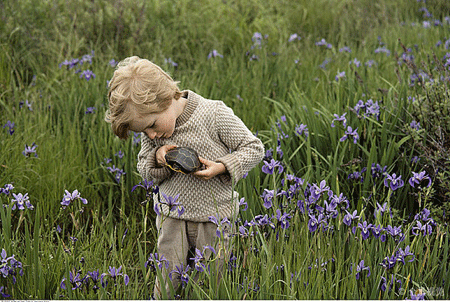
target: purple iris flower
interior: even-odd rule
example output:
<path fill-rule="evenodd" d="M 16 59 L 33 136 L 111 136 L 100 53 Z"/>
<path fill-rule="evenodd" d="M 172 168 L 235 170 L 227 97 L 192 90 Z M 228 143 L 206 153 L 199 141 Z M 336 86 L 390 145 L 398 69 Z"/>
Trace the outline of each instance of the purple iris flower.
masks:
<path fill-rule="evenodd" d="M 205 266 L 203 262 L 203 261 L 205 258 L 202 252 L 197 248 L 195 250 L 195 256 L 192 258 L 189 259 L 194 261 L 194 266 L 197 271 L 202 272 L 205 270 Z"/>
<path fill-rule="evenodd" d="M 385 53 L 387 57 L 388 56 L 389 56 L 391 52 L 384 46 L 382 47 L 380 47 L 375 50 L 375 53 Z"/>
<path fill-rule="evenodd" d="M 15 123 L 8 120 L 6 124 L 2 127 L 4 128 L 8 127 L 9 129 L 9 134 L 11 135 L 14 133 L 14 129 Z"/>
<path fill-rule="evenodd" d="M 349 207 L 349 200 L 342 194 L 344 193 L 340 193 L 340 195 L 338 196 L 334 194 L 330 197 L 331 202 L 335 203 L 337 205 L 341 205 L 340 209 L 343 210 L 347 210 Z"/>
<path fill-rule="evenodd" d="M 120 150 L 114 155 L 120 158 L 121 160 L 123 158 L 124 154 L 122 150 Z"/>
<path fill-rule="evenodd" d="M 190 269 L 190 267 L 188 264 L 185 268 L 183 264 L 180 264 L 180 266 L 175 266 L 175 269 L 169 273 L 169 277 L 172 281 L 174 277 L 177 278 L 179 277 L 181 279 L 182 285 L 183 287 L 187 285 L 189 281 L 189 275 L 188 273 Z M 175 274 L 177 276 L 174 276 L 174 272 Z"/>
<path fill-rule="evenodd" d="M 386 235 L 381 233 L 384 229 L 381 225 L 375 226 L 377 227 L 373 226 L 372 229 L 372 233 L 375 238 L 380 238 L 381 241 L 384 242 L 386 241 Z"/>
<path fill-rule="evenodd" d="M 90 64 L 92 64 L 92 60 L 94 56 L 94 49 L 93 51 L 92 49 L 91 54 L 89 54 L 83 55 L 81 59 L 80 58 L 80 63 L 81 65 L 86 62 Z"/>
<path fill-rule="evenodd" d="M 328 222 L 323 214 L 319 214 L 317 218 L 313 215 L 309 214 L 310 219 L 308 222 L 308 227 L 311 233 L 315 232 L 319 226 L 322 226 L 324 230 L 325 230 L 328 225 Z"/>
<path fill-rule="evenodd" d="M 395 286 L 395 290 L 397 290 L 402 287 L 402 283 L 400 279 L 396 279 L 394 275 L 393 274 L 389 283 L 389 289 L 388 286 L 387 281 L 385 277 L 383 277 L 382 275 L 380 284 L 381 284 L 380 288 L 382 291 L 386 291 L 387 290 L 390 292 L 394 286 L 394 282 L 396 282 Z"/>
<path fill-rule="evenodd" d="M 296 33 L 295 33 L 291 35 L 290 36 L 288 40 L 288 42 L 292 42 L 296 40 L 301 40 L 301 37 Z"/>
<path fill-rule="evenodd" d="M 267 214 L 263 215 L 258 215 L 254 217 L 251 223 L 253 224 L 261 227 L 266 225 L 270 223 L 270 220 Z"/>
<path fill-rule="evenodd" d="M 417 184 L 419 189 L 430 186 L 432 181 L 431 182 L 431 178 L 427 175 L 425 171 L 422 171 L 418 173 L 414 172 L 412 172 L 413 176 L 409 179 L 409 184 L 413 187 L 415 188 Z M 427 182 L 426 186 L 424 186 L 425 182 Z"/>
<path fill-rule="evenodd" d="M 346 140 L 350 135 L 351 137 L 352 135 L 354 144 L 356 144 L 358 139 L 359 139 L 359 134 L 357 132 L 358 128 L 357 127 L 354 131 L 351 126 L 348 126 L 346 132 L 345 130 L 344 136 L 339 140 L 342 142 Z"/>
<path fill-rule="evenodd" d="M 261 49 L 262 48 L 262 44 L 263 38 L 266 39 L 268 38 L 268 35 L 266 35 L 263 37 L 261 33 L 257 32 L 255 32 L 252 37 L 253 46 L 252 44 L 251 49 L 257 48 Z M 254 54 L 253 56 L 255 56 Z"/>
<path fill-rule="evenodd" d="M 147 198 L 159 192 L 159 188 L 156 186 L 154 186 L 154 182 L 152 180 L 148 181 L 147 179 L 144 179 L 136 185 L 131 189 L 131 193 L 132 192 L 138 187 L 139 187 L 143 188 L 146 192 L 146 196 Z"/>
<path fill-rule="evenodd" d="M 395 237 L 400 236 L 401 238 L 403 234 L 402 231 L 401 226 L 396 227 L 398 226 L 391 227 L 393 226 L 389 225 L 383 229 L 395 239 Z"/>
<path fill-rule="evenodd" d="M 360 67 L 361 66 L 361 62 L 355 58 L 354 60 L 349 62 L 350 65 L 353 64 L 357 67 Z"/>
<path fill-rule="evenodd" d="M 112 59 L 109 61 L 109 65 L 112 67 L 116 67 L 118 63 L 115 59 Z"/>
<path fill-rule="evenodd" d="M 240 227 L 239 225 L 239 232 L 240 236 L 245 238 L 248 237 L 249 233 L 249 231 L 245 226 L 241 225 Z"/>
<path fill-rule="evenodd" d="M 243 211 L 246 211 L 248 209 L 248 205 L 246 201 L 245 202 L 245 197 L 242 197 L 239 202 L 239 205 L 240 207 L 243 206 L 245 207 L 241 210 Z"/>
<path fill-rule="evenodd" d="M 374 60 L 368 60 L 365 64 L 365 66 L 370 67 L 375 66 L 373 65 L 377 65 L 377 64 Z"/>
<path fill-rule="evenodd" d="M 401 178 L 401 175 L 397 177 L 397 176 L 394 172 L 392 175 L 386 174 L 386 177 L 384 181 L 384 185 L 394 191 L 404 186 L 404 182 Z"/>
<path fill-rule="evenodd" d="M 75 276 L 70 270 L 69 275 L 69 281 L 73 287 L 72 286 L 72 290 L 77 290 L 75 289 L 81 288 L 82 284 L 83 284 L 84 278 L 81 278 L 80 274 L 78 272 Z M 65 282 L 66 278 L 63 278 L 60 284 L 61 289 L 65 290 L 66 288 Z"/>
<path fill-rule="evenodd" d="M 266 150 L 264 159 L 267 159 L 268 160 L 272 158 L 273 154 L 273 150 L 274 149 L 270 148 Z"/>
<path fill-rule="evenodd" d="M 283 152 L 280 145 L 278 145 L 277 148 L 277 155 L 278 153 L 280 160 L 283 156 Z"/>
<path fill-rule="evenodd" d="M 277 209 L 276 212 L 277 213 L 276 218 L 280 224 L 282 229 L 286 229 L 289 228 L 289 219 L 292 217 L 288 214 L 290 213 L 285 213 L 281 214 L 281 210 L 279 209 Z"/>
<path fill-rule="evenodd" d="M 70 203 L 78 199 L 82 201 L 83 204 L 87 204 L 88 202 L 84 197 L 83 199 L 78 191 L 79 190 L 75 190 L 71 193 L 67 190 L 65 190 L 65 194 L 62 200 L 61 205 L 66 206 L 70 205 Z"/>
<path fill-rule="evenodd" d="M 267 209 L 271 208 L 272 206 L 272 202 L 274 195 L 274 190 L 263 189 L 265 190 L 261 196 L 262 197 L 264 201 L 263 206 Z"/>
<path fill-rule="evenodd" d="M 141 139 L 140 137 L 140 133 L 136 133 L 136 131 L 133 136 L 133 146 L 135 146 L 139 145 Z"/>
<path fill-rule="evenodd" d="M 372 163 L 371 171 L 372 177 L 372 178 L 376 178 L 380 177 L 384 175 L 387 169 L 387 166 L 384 166 L 383 168 L 378 164 Z"/>
<path fill-rule="evenodd" d="M 409 245 L 404 249 L 406 250 L 402 250 L 400 247 L 396 254 L 397 256 L 397 261 L 399 261 L 403 263 L 403 266 L 405 263 L 405 258 L 409 256 L 413 256 L 412 257 L 408 262 L 410 262 L 414 261 L 415 257 L 415 255 L 411 252 L 410 251 L 410 247 Z"/>
<path fill-rule="evenodd" d="M 208 245 L 204 246 L 203 247 L 203 254 L 204 254 L 206 250 L 210 250 L 214 255 L 216 255 L 216 251 L 215 250 L 212 246 Z"/>
<path fill-rule="evenodd" d="M 349 180 L 358 181 L 362 183 L 364 182 L 364 178 L 363 175 L 366 171 L 367 170 L 365 166 L 361 171 L 356 171 L 350 174 L 349 174 L 348 178 Z"/>
<path fill-rule="evenodd" d="M 431 212 L 426 208 L 424 208 L 420 213 L 415 215 L 414 220 L 418 220 L 421 219 L 421 220 L 426 222 L 429 221 L 431 222 L 431 224 L 435 225 L 435 220 L 430 217 L 429 216 Z"/>
<path fill-rule="evenodd" d="M 96 293 L 99 288 L 97 284 L 101 279 L 101 273 L 100 275 L 99 270 L 96 271 L 88 272 L 86 277 L 89 277 L 94 283 L 93 289 L 95 293 Z"/>
<path fill-rule="evenodd" d="M 418 131 L 420 128 L 420 122 L 416 122 L 414 119 L 410 124 L 410 127 L 415 130 Z"/>
<path fill-rule="evenodd" d="M 410 295 L 411 299 L 405 299 L 408 300 L 425 300 L 425 297 L 426 293 L 414 293 L 413 290 L 410 290 Z"/>
<path fill-rule="evenodd" d="M 329 49 L 332 49 L 332 45 L 331 44 L 326 42 L 326 40 L 322 38 L 320 41 L 315 43 L 315 45 L 320 46 L 324 46 Z"/>
<path fill-rule="evenodd" d="M 326 69 L 326 65 L 330 63 L 331 61 L 331 59 L 326 59 L 322 62 L 323 63 L 319 65 L 319 67 L 325 70 Z"/>
<path fill-rule="evenodd" d="M 360 110 L 363 109 L 365 109 L 365 103 L 361 100 L 360 99 L 354 107 L 354 109 L 358 115 L 360 114 Z"/>
<path fill-rule="evenodd" d="M 382 213 L 381 214 L 382 217 L 384 213 L 387 212 L 387 202 L 383 203 L 383 205 L 380 205 L 377 201 L 377 206 L 374 213 L 375 219 L 378 213 Z"/>
<path fill-rule="evenodd" d="M 161 216 L 161 207 L 160 203 L 156 202 L 154 204 L 154 210 L 157 215 L 157 216 Z"/>
<path fill-rule="evenodd" d="M 19 104 L 19 108 L 21 108 L 24 106 L 22 105 L 26 105 L 30 111 L 33 111 L 32 106 L 32 102 L 29 102 L 27 98 L 25 101 L 26 102 L 20 101 Z"/>
<path fill-rule="evenodd" d="M 395 255 L 390 256 L 392 257 L 385 257 L 385 258 L 380 265 L 384 267 L 384 268 L 388 270 L 392 269 L 395 265 L 397 261 L 397 256 Z"/>
<path fill-rule="evenodd" d="M 225 235 L 225 229 L 226 225 L 230 226 L 231 224 L 231 223 L 227 217 L 223 218 L 219 223 L 220 218 L 219 218 L 215 216 L 209 216 L 208 218 L 210 222 L 211 222 L 217 225 L 216 236 L 220 238 L 220 237 Z"/>
<path fill-rule="evenodd" d="M 324 201 L 325 208 L 326 214 L 327 216 L 332 218 L 334 219 L 338 216 L 338 212 L 336 208 L 337 208 L 337 204 L 336 202 L 332 200 L 329 204 L 327 201 Z"/>
<path fill-rule="evenodd" d="M 164 255 L 158 255 L 158 253 L 153 253 L 155 254 L 150 254 L 148 259 L 145 263 L 145 267 L 149 266 L 149 265 L 153 267 L 154 268 L 158 267 L 161 271 L 164 265 L 167 270 L 169 267 L 169 263 L 167 259 L 166 259 Z"/>
<path fill-rule="evenodd" d="M 319 223 L 317 219 L 314 215 L 309 215 L 310 219 L 308 222 L 308 227 L 311 233 L 316 231 L 319 225 Z"/>
<path fill-rule="evenodd" d="M 61 64 L 60 62 L 59 67 L 60 69 L 63 65 L 68 67 L 67 68 L 67 69 L 71 69 L 75 67 L 80 63 L 80 59 L 76 58 L 73 59 L 69 61 L 70 60 L 64 60 Z"/>
<path fill-rule="evenodd" d="M 380 107 L 378 103 L 378 101 L 374 102 L 370 99 L 368 99 L 365 105 L 366 111 L 364 114 L 364 117 L 375 116 L 377 120 L 379 119 L 380 111 Z"/>
<path fill-rule="evenodd" d="M 310 188 L 311 197 L 315 200 L 317 201 L 322 195 L 324 193 L 328 193 L 330 190 L 329 186 L 326 186 L 326 182 L 327 181 L 323 180 L 318 184 L 320 185 L 314 184 L 312 184 L 312 186 Z"/>
<path fill-rule="evenodd" d="M 4 298 L 8 298 L 12 296 L 8 294 L 6 294 L 5 289 L 5 288 L 4 286 L 0 286 L 0 295 Z"/>
<path fill-rule="evenodd" d="M 95 282 L 98 282 L 100 279 L 100 275 L 99 270 L 96 271 L 88 272 L 89 277 Z"/>
<path fill-rule="evenodd" d="M 9 195 L 14 188 L 15 187 L 11 184 L 5 184 L 4 188 L 0 188 L 0 194 L 2 193 L 6 195 Z"/>
<path fill-rule="evenodd" d="M 127 174 L 122 169 L 114 167 L 116 166 L 114 165 L 111 167 L 107 167 L 106 169 L 112 173 L 116 173 L 115 175 L 115 179 L 117 183 L 120 183 L 120 180 L 121 176 Z"/>
<path fill-rule="evenodd" d="M 22 264 L 22 263 L 16 260 L 14 256 L 14 255 L 8 257 L 5 249 L 2 249 L 0 262 L 0 274 L 4 277 L 2 278 L 6 278 L 9 276 L 13 277 L 12 278 L 13 284 L 15 284 L 17 280 L 16 281 L 16 277 L 17 273 L 16 270 L 19 270 L 19 275 L 21 276 L 23 275 Z"/>
<path fill-rule="evenodd" d="M 179 217 L 183 214 L 185 209 L 184 208 L 177 200 L 179 198 L 179 194 L 173 197 L 171 196 L 167 196 L 165 193 L 161 192 L 162 196 L 164 197 L 165 201 L 161 202 L 161 204 L 165 205 L 170 209 L 168 210 L 173 211 L 177 210 L 178 211 L 178 215 Z"/>
<path fill-rule="evenodd" d="M 365 240 L 369 238 L 370 234 L 370 230 L 371 230 L 373 226 L 372 224 L 368 224 L 367 221 L 364 221 L 362 224 L 360 223 L 359 222 L 357 227 L 361 229 L 361 232 L 363 240 Z"/>
<path fill-rule="evenodd" d="M 85 113 L 86 114 L 91 114 L 95 113 L 96 108 L 94 107 L 87 107 Z"/>
<path fill-rule="evenodd" d="M 351 48 L 346 46 L 345 46 L 341 48 L 340 47 L 339 52 L 347 52 L 351 53 Z"/>
<path fill-rule="evenodd" d="M 167 59 L 166 57 L 164 60 L 166 64 L 169 64 L 173 66 L 173 67 L 177 67 L 178 65 L 179 64 L 175 62 L 170 58 Z"/>
<path fill-rule="evenodd" d="M 25 145 L 25 149 L 22 153 L 24 156 L 29 157 L 32 153 L 36 158 L 38 157 L 36 151 L 37 146 L 34 142 L 31 146 Z"/>
<path fill-rule="evenodd" d="M 345 113 L 341 116 L 337 115 L 339 114 L 334 114 L 334 117 L 336 117 L 332 120 L 331 127 L 335 127 L 334 121 L 335 123 L 335 121 L 342 122 L 344 127 L 346 127 L 347 123 L 346 117 L 345 117 L 347 113 Z"/>
<path fill-rule="evenodd" d="M 262 168 L 262 172 L 266 173 L 264 174 L 268 174 L 272 175 L 276 167 L 278 169 L 278 173 L 281 174 L 284 170 L 284 169 L 280 162 L 275 160 L 272 158 L 270 162 L 264 161 L 264 165 Z"/>
<path fill-rule="evenodd" d="M 118 276 L 123 276 L 125 285 L 128 285 L 129 281 L 129 276 L 120 272 L 122 268 L 122 266 L 121 266 L 118 268 L 113 267 L 109 266 L 108 272 L 110 277 L 112 277 L 115 283 Z M 102 273 L 102 278 L 107 275 L 105 272 L 103 275 Z"/>
<path fill-rule="evenodd" d="M 357 271 L 355 276 L 357 280 L 359 280 L 361 272 L 365 270 L 367 270 L 368 271 L 367 276 L 368 278 L 371 274 L 370 267 L 364 265 L 364 260 L 361 260 L 359 264 L 358 263 L 356 272 Z"/>
<path fill-rule="evenodd" d="M 208 55 L 208 59 L 214 58 L 217 57 L 223 58 L 223 55 L 218 52 L 218 51 L 214 49 L 214 50 L 211 51 Z"/>
<path fill-rule="evenodd" d="M 307 137 L 309 136 L 309 132 L 307 126 L 308 125 L 303 124 L 297 125 L 296 124 L 295 132 L 298 136 L 302 136 L 300 135 L 304 134 L 306 138 Z"/>
<path fill-rule="evenodd" d="M 420 221 L 416 221 L 416 226 L 413 226 L 411 231 L 415 236 L 419 235 L 419 232 L 423 232 L 423 236 L 430 235 L 432 232 L 432 225 L 429 223 L 422 224 Z"/>
<path fill-rule="evenodd" d="M 88 70 L 84 70 L 80 75 L 80 78 L 85 78 L 88 82 L 91 79 L 96 77 L 96 76 L 91 70 L 87 69 Z"/>
<path fill-rule="evenodd" d="M 335 80 L 338 81 L 339 81 L 340 78 L 345 78 L 346 74 L 346 72 L 344 71 L 340 72 L 339 71 L 335 77 Z"/>
<path fill-rule="evenodd" d="M 28 193 L 25 193 L 25 195 L 22 195 L 22 193 L 17 193 L 19 194 L 12 193 L 14 199 L 12 199 L 13 203 L 12 210 L 16 210 L 16 206 L 19 210 L 23 210 L 25 209 L 25 205 L 28 209 L 32 210 L 34 209 L 33 205 L 29 202 L 29 198 Z"/>

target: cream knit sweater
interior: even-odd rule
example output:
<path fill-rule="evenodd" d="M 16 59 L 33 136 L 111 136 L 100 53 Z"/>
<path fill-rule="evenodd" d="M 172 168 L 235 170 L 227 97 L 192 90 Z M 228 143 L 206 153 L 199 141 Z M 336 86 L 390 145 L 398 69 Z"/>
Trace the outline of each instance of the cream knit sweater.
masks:
<path fill-rule="evenodd" d="M 177 210 L 170 212 L 167 206 L 161 205 L 164 215 L 189 221 L 202 222 L 209 221 L 208 216 L 215 216 L 220 219 L 236 217 L 239 209 L 239 194 L 233 190 L 233 185 L 260 162 L 264 155 L 264 147 L 262 143 L 226 105 L 221 101 L 208 100 L 191 91 L 182 91 L 188 100 L 183 112 L 176 121 L 175 130 L 171 137 L 151 140 L 145 135 L 141 134 L 141 151 L 139 152 L 137 168 L 142 177 L 149 180 L 153 179 L 159 187 L 161 192 L 173 197 L 179 194 L 178 201 L 185 207 L 185 211 L 179 218 Z M 210 160 L 223 163 L 227 169 L 227 173 L 219 175 L 209 180 L 203 180 L 190 175 L 174 172 L 167 167 L 156 167 L 156 152 L 159 147 L 171 144 L 183 147 L 190 147 L 197 151 L 200 157 Z M 158 196 L 154 195 L 154 203 L 158 202 Z M 161 201 L 165 201 L 161 194 Z"/>

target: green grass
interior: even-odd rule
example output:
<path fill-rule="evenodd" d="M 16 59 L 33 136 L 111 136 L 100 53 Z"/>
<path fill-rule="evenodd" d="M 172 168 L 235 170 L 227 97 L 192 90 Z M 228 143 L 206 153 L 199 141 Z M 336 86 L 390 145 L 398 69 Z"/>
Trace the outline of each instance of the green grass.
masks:
<path fill-rule="evenodd" d="M 156 252 L 155 214 L 142 189 L 130 190 L 142 180 L 136 170 L 136 158 L 141 146 L 115 138 L 104 118 L 107 105 L 106 84 L 114 70 L 107 62 L 135 55 L 150 59 L 164 68 L 180 83 L 180 88 L 192 90 L 208 98 L 223 100 L 264 143 L 284 169 L 284 173 L 264 174 L 260 163 L 236 188 L 248 204 L 248 209 L 239 213 L 232 251 L 234 258 L 219 284 L 213 270 L 218 262 L 210 259 L 211 273 L 199 273 L 197 282 L 192 281 L 179 293 L 186 299 L 404 299 L 421 289 L 428 299 L 448 299 L 449 242 L 447 221 L 448 197 L 438 191 L 445 182 L 437 176 L 435 163 L 446 176 L 449 172 L 441 161 L 431 161 L 423 152 L 438 135 L 434 127 L 449 129 L 444 110 L 431 122 L 412 100 L 442 99 L 448 103 L 448 80 L 437 80 L 448 75 L 448 70 L 438 70 L 434 54 L 443 65 L 450 25 L 445 17 L 450 8 L 445 0 L 429 0 L 426 4 L 412 0 L 390 1 L 259 1 L 171 1 L 155 0 L 136 5 L 134 1 L 26 1 L 2 1 L 0 19 L 0 188 L 13 183 L 13 193 L 27 193 L 34 209 L 16 210 L 0 206 L 0 248 L 21 263 L 22 267 L 0 277 L 0 288 L 14 299 L 149 299 L 157 274 L 164 272 L 145 265 L 150 254 Z M 356 210 L 360 218 L 349 227 L 343 222 L 345 211 L 328 220 L 328 228 L 311 232 L 308 225 L 311 218 L 299 209 L 311 184 L 319 184 L 323 179 L 335 195 L 343 194 L 349 201 L 349 212 Z M 72 289 L 70 273 L 84 277 L 89 272 L 107 273 L 111 265 L 130 277 L 127 286 L 122 275 L 115 280 L 106 275 L 107 284 L 104 288 L 100 281 Z M 364 241 L 358 224 L 366 221 L 380 227 L 401 226 L 403 241 L 384 232 L 386 241 L 372 237 Z M 289 190 L 288 174 L 305 180 L 290 198 L 280 195 L 272 200 L 274 206 L 266 210 L 261 196 L 265 190 Z M 428 236 L 413 235 L 414 215 L 429 208 L 436 223 Z M 96 76 L 88 81 L 59 63 L 93 52 L 92 63 L 83 63 L 81 70 L 91 69 Z M 372 179 L 371 168 L 374 163 L 386 168 L 389 175 L 401 175 L 406 185 L 395 191 L 385 188 L 384 177 Z M 434 185 L 420 193 L 407 183 L 412 174 L 423 170 L 432 177 Z M 380 263 L 408 245 L 415 256 L 386 270 Z M 379 117 L 358 115 L 353 111 L 356 103 L 370 99 L 380 105 Z M 355 145 L 352 138 L 340 141 L 346 130 L 340 121 L 332 128 L 333 114 L 345 114 L 349 126 L 358 130 L 359 138 Z M 415 67 L 433 74 L 435 85 L 409 85 Z M 65 209 L 60 205 L 66 189 L 71 192 L 77 189 L 88 202 L 87 206 L 77 200 Z M 410 49 L 417 67 L 396 61 L 404 52 L 402 45 Z M 412 131 L 410 125 L 418 110 L 423 113 L 420 131 Z M 108 168 L 113 165 L 125 172 L 118 183 Z M 24 157 L 22 150 L 36 143 L 37 156 Z M 364 169 L 363 181 L 348 181 L 349 174 Z M 274 224 L 256 225 L 254 218 L 264 214 Z M 389 211 L 374 218 L 377 204 L 387 204 Z M 11 206 L 13 196 L 0 193 L 0 203 Z M 296 134 L 296 127 L 301 124 L 308 125 L 308 136 Z M 289 228 L 284 228 L 276 217 L 288 213 Z M 362 259 L 370 271 L 364 269 L 356 280 L 357 266 Z M 326 193 L 315 202 L 322 207 L 330 201 Z M 332 44 L 332 49 L 316 45 L 322 38 Z M 251 39 L 257 31 L 263 35 L 260 45 Z M 8 121 L 15 122 L 13 135 L 4 126 Z M 206 58 L 214 48 L 224 57 Z M 374 52 L 379 47 L 390 49 L 390 55 Z M 427 18 L 421 9 L 425 5 L 434 18 Z M 302 39 L 288 42 L 292 33 L 297 33 Z M 249 235 L 241 235 L 238 227 L 246 227 Z M 335 81 L 336 74 L 344 71 L 346 76 Z M 381 290 L 383 277 L 387 280 L 387 290 Z M 96 107 L 95 113 L 86 114 L 87 107 Z M 389 290 L 391 279 L 400 280 Z M 417 164 L 411 162 L 415 156 L 422 157 Z M 443 25 L 433 26 L 434 19 L 440 20 Z M 351 53 L 339 50 L 346 46 L 351 48 Z M 364 65 L 370 60 L 377 62 L 371 67 Z M 169 58 L 177 63 L 177 68 L 167 62 Z M 425 27 L 423 21 L 431 21 L 431 27 Z M 318 216 L 312 205 L 310 215 Z M 64 277 L 66 290 L 60 286 Z M 278 145 L 284 154 L 277 153 Z"/>

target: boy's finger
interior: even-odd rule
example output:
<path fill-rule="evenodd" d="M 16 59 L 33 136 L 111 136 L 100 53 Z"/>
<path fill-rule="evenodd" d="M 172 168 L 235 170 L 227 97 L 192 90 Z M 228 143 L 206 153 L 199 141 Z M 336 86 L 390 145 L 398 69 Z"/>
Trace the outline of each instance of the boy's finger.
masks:
<path fill-rule="evenodd" d="M 208 160 L 201 157 L 199 157 L 200 162 L 208 166 L 210 165 L 211 161 Z"/>
<path fill-rule="evenodd" d="M 209 172 L 205 170 L 201 170 L 194 172 L 193 175 L 200 178 L 204 178 L 209 176 Z"/>

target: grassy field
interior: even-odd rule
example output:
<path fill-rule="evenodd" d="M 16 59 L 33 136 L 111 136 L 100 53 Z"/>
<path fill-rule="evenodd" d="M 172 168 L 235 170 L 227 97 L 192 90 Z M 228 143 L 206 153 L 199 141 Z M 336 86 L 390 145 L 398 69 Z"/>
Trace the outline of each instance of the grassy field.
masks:
<path fill-rule="evenodd" d="M 0 204 L 0 296 L 15 299 L 150 299 L 155 278 L 165 273 L 163 262 L 155 253 L 154 205 L 144 201 L 154 188 L 145 188 L 135 166 L 140 144 L 138 133 L 124 142 L 115 137 L 105 120 L 107 85 L 117 62 L 132 54 L 151 60 L 168 71 L 180 84 L 180 88 L 192 90 L 208 98 L 223 100 L 265 144 L 266 158 L 235 187 L 243 199 L 240 214 L 234 225 L 234 245 L 223 279 L 218 285 L 215 258 L 203 262 L 185 272 L 186 279 L 180 292 L 163 293 L 187 299 L 450 299 L 448 218 L 450 190 L 450 114 L 450 6 L 447 0 L 341 0 L 302 0 L 120 1 L 8 0 L 0 2 Z"/>

